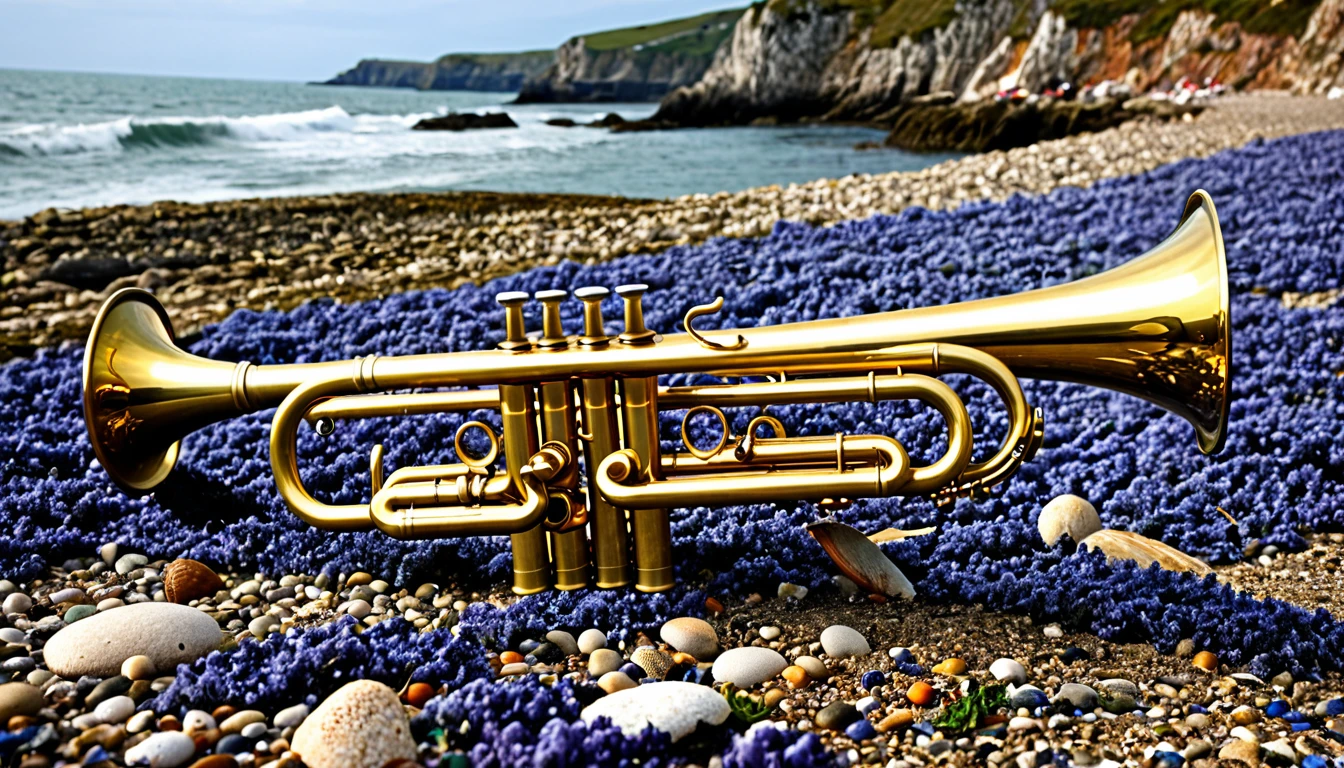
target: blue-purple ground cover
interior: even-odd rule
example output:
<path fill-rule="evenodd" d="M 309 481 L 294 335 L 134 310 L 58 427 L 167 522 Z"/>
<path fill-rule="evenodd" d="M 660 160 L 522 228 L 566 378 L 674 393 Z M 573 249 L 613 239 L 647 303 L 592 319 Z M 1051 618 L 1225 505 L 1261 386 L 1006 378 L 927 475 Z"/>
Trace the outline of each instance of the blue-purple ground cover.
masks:
<path fill-rule="evenodd" d="M 650 326 L 671 333 L 688 307 L 723 294 L 728 305 L 709 325 L 748 327 L 961 301 L 1075 280 L 1138 256 L 1168 233 L 1190 191 L 1205 187 L 1218 204 L 1228 251 L 1235 333 L 1233 421 L 1226 451 L 1213 458 L 1199 455 L 1189 425 L 1133 398 L 1074 385 L 1026 381 L 1027 398 L 1047 415 L 1046 445 L 996 499 L 937 510 L 920 498 L 860 502 L 838 516 L 866 530 L 938 525 L 937 534 L 885 547 L 926 599 L 984 603 L 1121 641 L 1145 641 L 1167 652 L 1184 636 L 1259 674 L 1288 669 L 1300 674 L 1344 666 L 1344 626 L 1325 613 L 1239 596 L 1211 579 L 1105 563 L 1101 556 L 1045 547 L 1034 529 L 1041 505 L 1057 493 L 1077 493 L 1095 502 L 1106 526 L 1137 531 L 1214 562 L 1232 561 L 1249 539 L 1300 548 L 1301 532 L 1344 529 L 1344 352 L 1344 309 L 1285 309 L 1280 294 L 1340 289 L 1344 263 L 1344 133 L 1331 132 L 1262 143 L 1094 186 L 935 213 L 917 209 L 821 229 L 787 222 L 759 240 L 723 240 L 588 267 L 571 264 L 535 269 L 478 287 L 413 293 L 347 307 L 319 301 L 287 313 L 238 312 L 191 347 L 197 355 L 267 364 L 483 348 L 502 335 L 495 292 L 647 282 L 646 312 Z M 1 520 L 11 534 L 0 542 L 0 575 L 18 579 L 110 540 L 155 556 L 190 556 L 221 566 L 273 573 L 368 570 L 405 582 L 439 575 L 502 584 L 509 576 L 507 538 L 404 543 L 376 534 L 329 534 L 303 526 L 274 493 L 267 454 L 269 411 L 213 426 L 188 439 L 175 475 L 152 496 L 133 500 L 114 490 L 92 457 L 79 412 L 80 350 L 67 346 L 0 368 Z M 498 644 L 549 628 L 598 626 L 624 633 L 701 609 L 704 592 L 740 596 L 786 581 L 824 587 L 830 575 L 820 551 L 801 526 L 818 515 L 808 504 L 676 510 L 672 520 L 681 589 L 661 595 L 588 591 L 538 594 L 502 610 L 479 604 L 463 614 L 464 636 Z M 388 446 L 388 467 L 451 461 L 451 435 L 464 418 L 494 418 L 481 413 L 348 423 L 331 439 L 305 435 L 300 442 L 305 481 L 322 498 L 346 503 L 368 498 L 367 455 L 374 441 Z M 197 696 L 276 696 L 310 678 L 296 658 L 360 658 L 348 628 L 312 638 L 272 638 L 259 649 L 214 655 L 194 666 L 161 704 L 179 706 Z M 930 410 L 886 405 L 772 408 L 793 434 L 884 433 L 900 436 L 915 457 L 934 458 L 943 426 Z M 609 732 L 528 715 L 514 700 L 476 744 L 499 760 L 536 738 L 636 756 L 644 747 Z M 464 707 L 481 690 L 448 669 L 463 650 L 443 631 L 441 652 L 387 630 L 407 665 L 431 664 L 425 679 L 458 689 L 434 707 Z M 952 381 L 968 402 L 984 451 L 1004 429 L 1003 414 L 988 386 L 965 379 Z M 805 756 L 812 747 L 788 736 L 755 735 L 732 748 L 742 766 L 789 749 Z M 666 448 L 674 446 L 680 414 L 667 414 L 661 425 Z M 570 329 L 580 325 L 576 301 L 564 314 Z M 397 684 L 410 669 L 375 671 Z M 572 720 L 565 701 L 557 702 L 560 721 Z M 1214 509 L 1220 505 L 1240 522 L 1235 527 Z"/>

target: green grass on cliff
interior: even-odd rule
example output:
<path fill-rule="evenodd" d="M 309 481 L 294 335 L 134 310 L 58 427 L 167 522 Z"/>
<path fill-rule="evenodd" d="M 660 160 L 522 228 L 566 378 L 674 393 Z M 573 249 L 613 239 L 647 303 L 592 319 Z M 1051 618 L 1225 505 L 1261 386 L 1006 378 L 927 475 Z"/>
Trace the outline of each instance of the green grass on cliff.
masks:
<path fill-rule="evenodd" d="M 1209 0 L 1166 0 L 1156 3 L 1146 0 L 1057 0 L 1051 4 L 1053 9 L 1076 26 L 1097 28 L 1107 26 L 1130 14 L 1139 14 L 1139 19 L 1129 37 L 1136 43 L 1164 36 L 1170 31 L 1180 13 L 1191 10 L 1200 10 L 1212 13 L 1221 21 L 1235 21 L 1249 33 L 1298 36 L 1302 33 L 1320 0 Z"/>
<path fill-rule="evenodd" d="M 1135 43 L 1167 35 L 1181 11 L 1202 10 L 1213 13 L 1222 21 L 1236 21 L 1249 33 L 1300 36 L 1320 0 L 1156 0 L 1051 0 L 1050 7 L 1076 27 L 1099 28 L 1108 26 L 1131 14 L 1140 16 L 1130 36 Z M 904 35 L 916 40 L 929 31 L 945 26 L 958 16 L 954 0 L 818 0 L 825 11 L 854 11 L 857 29 L 872 28 L 871 41 L 875 47 L 892 46 Z M 1029 25 L 1031 1 L 1019 0 L 1020 10 L 1009 33 L 1016 38 L 1030 37 L 1035 28 Z M 808 6 L 807 0 L 766 0 L 771 11 L 788 15 L 804 13 Z"/>
<path fill-rule="evenodd" d="M 637 45 L 645 46 L 644 50 L 691 55 L 712 55 L 722 42 L 729 37 L 736 22 L 746 11 L 746 7 L 706 13 L 697 16 L 583 35 L 586 48 L 593 51 L 603 51 L 630 48 Z"/>

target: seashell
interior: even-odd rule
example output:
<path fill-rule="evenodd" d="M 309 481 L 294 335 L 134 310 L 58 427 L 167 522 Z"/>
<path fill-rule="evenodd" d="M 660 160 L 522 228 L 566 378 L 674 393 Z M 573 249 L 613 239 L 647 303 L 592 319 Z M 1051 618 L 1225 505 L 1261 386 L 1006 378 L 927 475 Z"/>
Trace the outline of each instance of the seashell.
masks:
<path fill-rule="evenodd" d="M 1103 552 L 1111 560 L 1131 560 L 1146 568 L 1155 562 L 1165 569 L 1175 571 L 1187 571 L 1202 575 L 1211 573 L 1212 569 L 1205 563 L 1165 544 L 1132 532 L 1109 530 L 1099 530 L 1083 540 L 1080 545 Z"/>
<path fill-rule="evenodd" d="M 1072 494 L 1065 494 L 1055 498 L 1045 505 L 1038 519 L 1038 529 L 1047 546 L 1054 546 L 1062 535 L 1068 533 L 1075 543 L 1079 543 L 1084 539 L 1102 528 L 1098 513 L 1093 505 L 1086 500 Z"/>
<path fill-rule="evenodd" d="M 913 585 L 875 543 L 855 528 L 841 523 L 830 521 L 822 521 L 808 525 L 807 530 L 821 545 L 843 574 L 870 593 L 888 596 L 912 597 L 916 594 Z"/>
<path fill-rule="evenodd" d="M 225 588 L 223 580 L 207 566 L 197 561 L 183 558 L 175 560 L 167 565 L 163 572 L 163 580 L 165 595 L 168 601 L 179 604 L 186 604 L 191 601 L 211 596 Z"/>
<path fill-rule="evenodd" d="M 923 528 L 910 530 L 903 530 L 892 528 L 888 528 L 870 535 L 866 538 L 875 543 L 881 543 L 889 541 L 901 540 L 905 538 L 922 536 L 930 534 L 936 531 L 935 525 Z"/>
<path fill-rule="evenodd" d="M 632 653 L 630 660 L 645 671 L 649 676 L 657 680 L 663 680 L 673 665 L 673 659 L 667 654 L 650 646 L 641 646 Z"/>

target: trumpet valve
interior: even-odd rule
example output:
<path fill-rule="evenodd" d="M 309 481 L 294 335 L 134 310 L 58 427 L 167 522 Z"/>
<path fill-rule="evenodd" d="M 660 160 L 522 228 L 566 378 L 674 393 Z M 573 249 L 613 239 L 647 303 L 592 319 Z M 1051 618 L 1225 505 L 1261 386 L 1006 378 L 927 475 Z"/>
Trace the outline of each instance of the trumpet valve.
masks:
<path fill-rule="evenodd" d="M 531 348 L 532 344 L 526 337 L 523 308 L 528 300 L 528 293 L 515 291 L 498 293 L 495 301 L 505 308 L 505 340 L 498 344 L 498 348 L 508 351 L 521 351 Z"/>
<path fill-rule="evenodd" d="M 605 332 L 601 308 L 602 302 L 611 294 L 608 289 L 601 287 L 583 287 L 575 290 L 574 296 L 584 303 L 584 334 L 579 340 L 579 345 L 592 347 L 597 346 L 606 346 L 611 339 Z"/>
<path fill-rule="evenodd" d="M 534 297 L 543 304 L 543 334 L 537 345 L 542 349 L 562 349 L 568 346 L 569 340 L 564 334 L 560 311 L 560 305 L 568 297 L 568 292 L 563 290 L 545 290 L 534 293 Z"/>
<path fill-rule="evenodd" d="M 647 284 L 630 284 L 619 286 L 614 290 L 623 299 L 625 307 L 625 330 L 619 335 L 619 339 L 622 344 L 633 345 L 651 344 L 655 341 L 656 333 L 646 328 L 642 310 L 642 296 L 648 289 Z"/>

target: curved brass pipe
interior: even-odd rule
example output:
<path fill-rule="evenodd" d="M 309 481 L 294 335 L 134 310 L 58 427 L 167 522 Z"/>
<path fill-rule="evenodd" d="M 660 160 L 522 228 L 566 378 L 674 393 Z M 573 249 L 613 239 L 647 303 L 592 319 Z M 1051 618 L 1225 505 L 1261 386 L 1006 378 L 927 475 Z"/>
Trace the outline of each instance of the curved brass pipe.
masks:
<path fill-rule="evenodd" d="M 918 374 L 880 375 L 871 374 L 865 377 L 846 377 L 723 385 L 673 387 L 660 394 L 660 402 L 693 402 L 704 406 L 735 407 L 834 402 L 872 402 L 906 399 L 921 400 L 938 410 L 948 426 L 948 447 L 934 464 L 913 468 L 904 493 L 926 493 L 957 483 L 970 461 L 973 445 L 972 429 L 964 404 L 952 389 L 939 380 Z M 675 474 L 690 474 L 695 466 L 724 465 L 735 463 L 768 464 L 781 471 L 787 461 L 781 452 L 789 450 L 773 440 L 746 435 L 743 440 L 751 439 L 750 458 L 743 459 L 730 456 L 699 459 L 691 453 L 669 456 Z M 801 438 L 793 437 L 787 441 L 814 440 L 833 445 L 834 437 Z"/>
<path fill-rule="evenodd" d="M 766 441 L 780 444 L 779 449 L 791 463 L 818 463 L 829 458 L 834 462 L 831 468 L 737 473 L 669 477 L 662 480 L 642 480 L 640 458 L 633 450 L 624 449 L 608 456 L 599 467 L 596 479 L 600 492 L 616 506 L 636 509 L 731 504 L 765 503 L 786 500 L 815 501 L 835 497 L 860 498 L 889 496 L 898 493 L 909 482 L 912 470 L 908 456 L 899 442 L 889 437 L 872 435 L 852 436 L 837 435 L 829 440 L 814 439 Z M 875 462 L 852 469 L 845 458 L 851 453 L 875 455 Z M 770 477 L 768 483 L 752 482 L 766 476 Z"/>
<path fill-rule="evenodd" d="M 396 483 L 391 481 L 373 497 L 370 507 L 370 517 L 379 530 L 395 538 L 404 539 L 511 534 L 531 529 L 540 523 L 547 510 L 548 496 L 545 486 L 546 473 L 529 464 L 521 473 L 521 498 L 516 501 L 510 499 L 514 492 L 513 484 L 507 474 L 485 481 L 483 470 L 457 465 L 444 465 L 455 469 L 461 466 L 462 472 L 450 472 L 444 478 Z M 423 476 L 429 467 L 414 467 L 412 475 Z"/>

